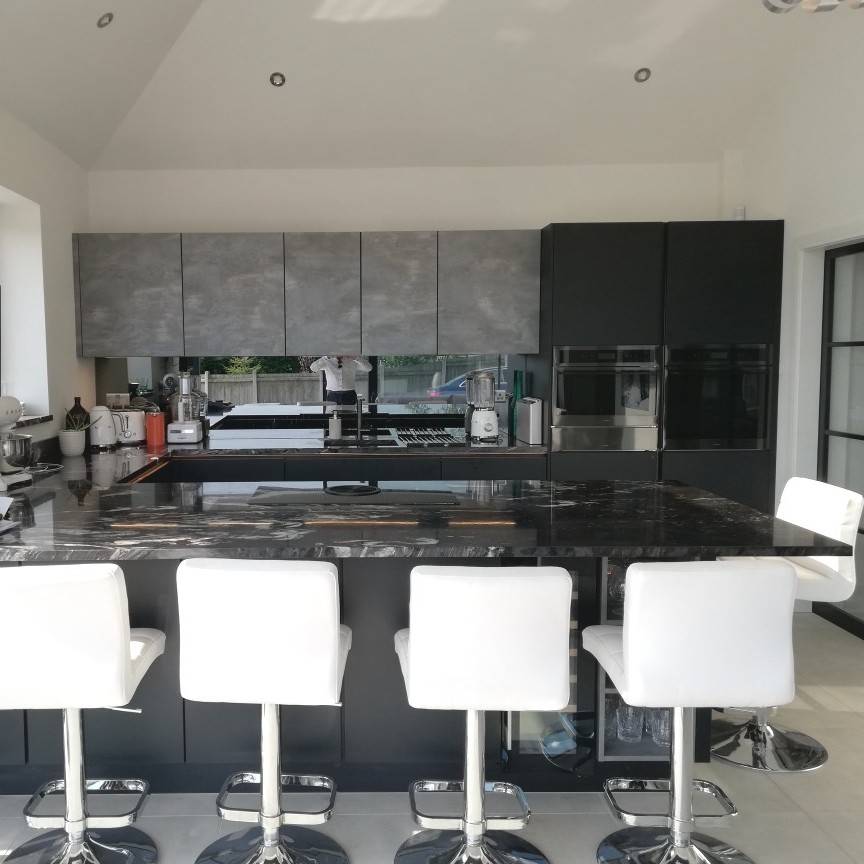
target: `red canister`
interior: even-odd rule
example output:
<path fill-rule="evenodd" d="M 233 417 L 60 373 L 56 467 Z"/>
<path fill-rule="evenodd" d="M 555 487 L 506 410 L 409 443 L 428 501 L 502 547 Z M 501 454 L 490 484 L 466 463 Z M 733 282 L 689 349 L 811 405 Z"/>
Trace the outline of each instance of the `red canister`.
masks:
<path fill-rule="evenodd" d="M 166 442 L 166 431 L 164 414 L 161 412 L 148 412 L 146 416 L 146 441 L 147 447 L 157 447 L 164 446 Z"/>

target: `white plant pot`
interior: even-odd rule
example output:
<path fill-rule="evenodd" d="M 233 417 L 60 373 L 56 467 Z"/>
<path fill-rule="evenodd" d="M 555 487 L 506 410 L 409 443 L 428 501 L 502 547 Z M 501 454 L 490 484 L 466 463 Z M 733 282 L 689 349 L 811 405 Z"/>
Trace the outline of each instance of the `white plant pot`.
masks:
<path fill-rule="evenodd" d="M 83 455 L 85 448 L 85 430 L 63 430 L 58 433 L 60 452 L 65 456 L 70 457 Z"/>

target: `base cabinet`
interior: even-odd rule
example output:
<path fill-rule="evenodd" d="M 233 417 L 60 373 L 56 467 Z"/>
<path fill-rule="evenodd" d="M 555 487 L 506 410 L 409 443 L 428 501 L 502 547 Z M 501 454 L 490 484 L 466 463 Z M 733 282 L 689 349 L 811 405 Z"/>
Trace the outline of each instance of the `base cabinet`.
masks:
<path fill-rule="evenodd" d="M 674 480 L 712 492 L 765 512 L 774 513 L 774 453 L 768 450 L 758 451 L 667 451 L 662 454 L 661 480 Z"/>
<path fill-rule="evenodd" d="M 555 452 L 550 454 L 550 479 L 555 480 L 656 480 L 658 471 L 658 454 L 652 451 L 620 452 L 582 451 L 584 452 Z"/>

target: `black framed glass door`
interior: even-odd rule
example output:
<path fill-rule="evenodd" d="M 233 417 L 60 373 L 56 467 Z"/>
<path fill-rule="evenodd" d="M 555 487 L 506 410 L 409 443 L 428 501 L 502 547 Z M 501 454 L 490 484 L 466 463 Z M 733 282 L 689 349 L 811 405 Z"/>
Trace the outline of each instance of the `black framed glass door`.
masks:
<path fill-rule="evenodd" d="M 827 251 L 825 261 L 825 289 L 823 307 L 823 334 L 818 479 L 832 484 L 864 493 L 864 242 Z M 864 543 L 859 542 L 856 548 L 856 567 L 858 582 L 855 592 L 847 601 L 835 604 L 814 604 L 816 612 L 864 638 Z"/>

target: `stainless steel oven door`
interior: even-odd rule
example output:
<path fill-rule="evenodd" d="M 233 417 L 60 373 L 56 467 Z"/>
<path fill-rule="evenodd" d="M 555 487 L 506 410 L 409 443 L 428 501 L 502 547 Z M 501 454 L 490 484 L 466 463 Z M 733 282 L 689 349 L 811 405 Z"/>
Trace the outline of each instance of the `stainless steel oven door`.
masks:
<path fill-rule="evenodd" d="M 551 433 L 551 451 L 625 450 L 630 451 L 657 450 L 659 445 L 659 426 L 553 426 Z"/>
<path fill-rule="evenodd" d="M 652 364 L 596 367 L 569 365 L 555 367 L 554 374 L 551 445 L 553 450 L 591 450 L 595 449 L 654 450 L 658 448 L 658 367 Z"/>

